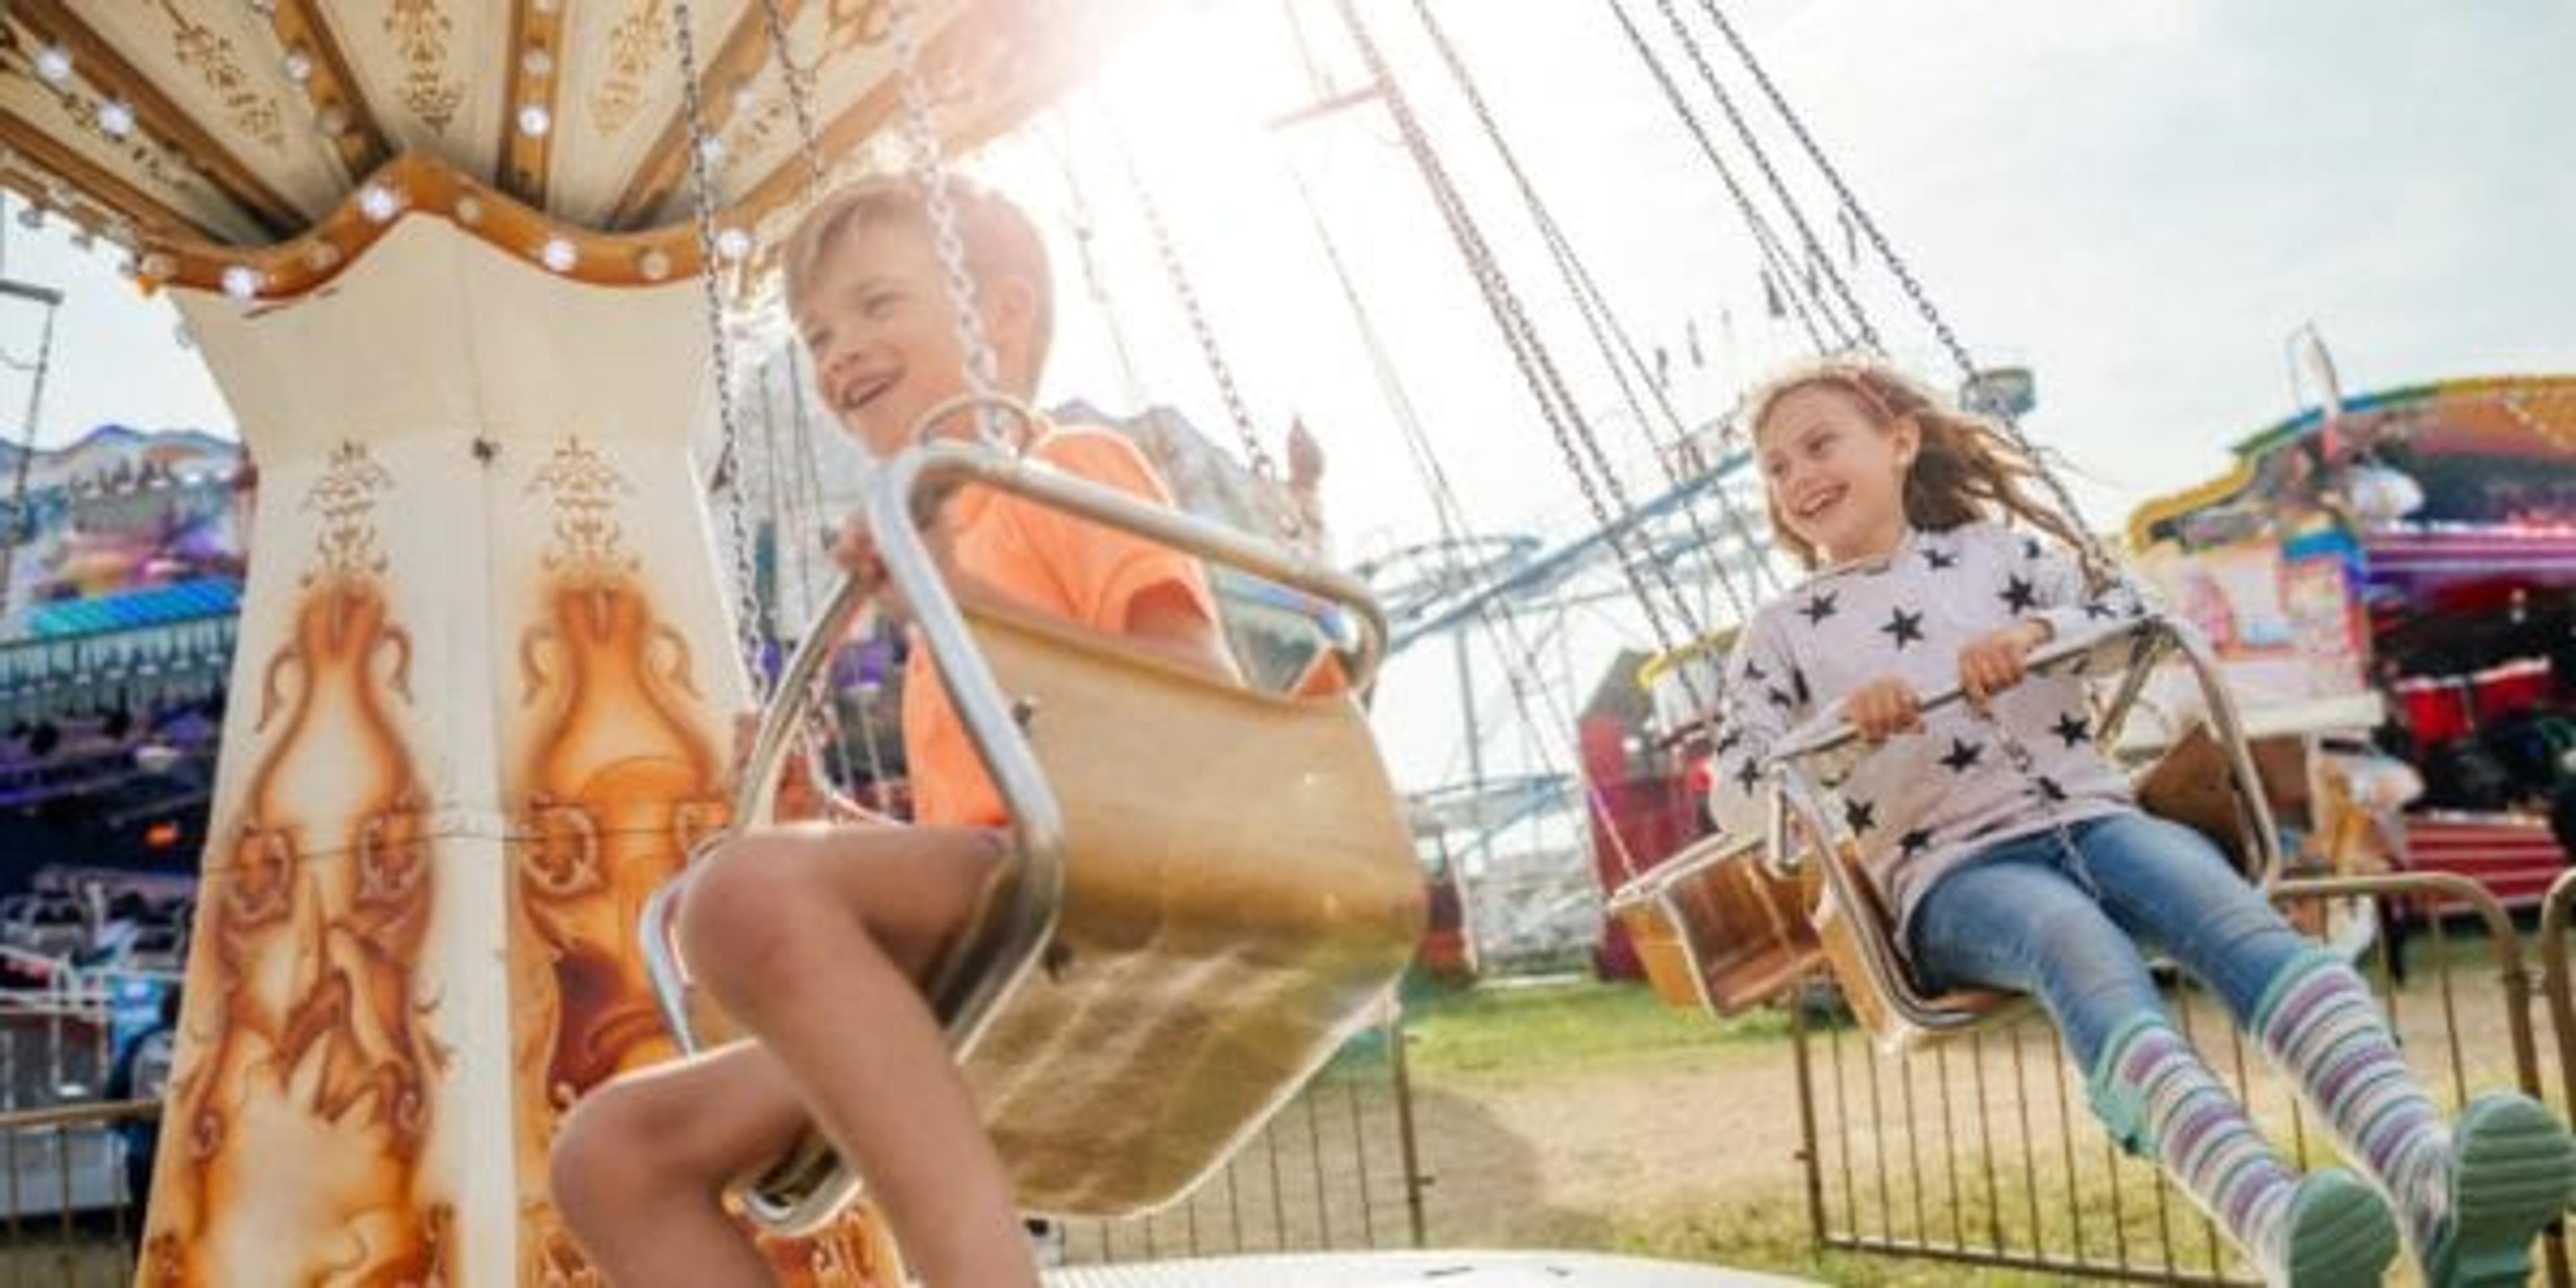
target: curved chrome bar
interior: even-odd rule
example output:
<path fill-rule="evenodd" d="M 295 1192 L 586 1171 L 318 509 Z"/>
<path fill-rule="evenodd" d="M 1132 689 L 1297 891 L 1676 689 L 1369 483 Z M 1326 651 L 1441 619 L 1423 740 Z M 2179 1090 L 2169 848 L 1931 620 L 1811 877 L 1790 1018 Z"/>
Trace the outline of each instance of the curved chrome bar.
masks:
<path fill-rule="evenodd" d="M 909 448 L 885 463 L 871 481 L 862 510 L 892 586 L 908 602 L 943 686 L 1008 812 L 1016 859 L 998 878 L 1001 902 L 977 942 L 945 964 L 928 992 L 954 1050 L 964 1053 L 980 1035 L 1001 1000 L 1038 962 L 1060 911 L 1063 887 L 1064 817 L 1007 696 L 981 652 L 915 520 L 917 502 L 963 481 L 991 486 L 1307 592 L 1347 609 L 1358 633 L 1348 664 L 1353 691 L 1365 692 L 1384 656 L 1387 631 L 1382 612 L 1358 580 L 1252 537 L 984 444 L 940 440 Z M 843 580 L 792 656 L 760 721 L 726 828 L 700 846 L 700 853 L 746 828 L 771 822 L 784 758 L 817 692 L 816 681 L 865 599 L 855 580 Z M 765 1227 L 786 1232 L 810 1228 L 856 1195 L 859 1179 L 810 1138 L 741 1195 L 750 1214 Z M 685 871 L 654 892 L 639 919 L 645 962 L 663 1018 L 684 1053 L 700 1049 L 687 1009 L 687 976 L 672 936 L 677 904 L 689 874 Z"/>
<path fill-rule="evenodd" d="M 2054 639 L 2033 651 L 2026 663 L 2027 671 L 2050 674 L 2080 663 L 2088 667 L 2096 660 L 2113 661 L 2143 686 L 2146 656 L 2177 630 L 2173 623 L 2157 615 L 2121 621 L 2098 630 Z M 1789 733 L 1773 753 L 1776 761 L 1803 760 L 1846 752 L 1861 736 L 1837 711 L 1830 711 Z M 1965 687 L 1953 683 L 1922 698 L 1919 709 L 1927 715 L 1966 700 Z"/>

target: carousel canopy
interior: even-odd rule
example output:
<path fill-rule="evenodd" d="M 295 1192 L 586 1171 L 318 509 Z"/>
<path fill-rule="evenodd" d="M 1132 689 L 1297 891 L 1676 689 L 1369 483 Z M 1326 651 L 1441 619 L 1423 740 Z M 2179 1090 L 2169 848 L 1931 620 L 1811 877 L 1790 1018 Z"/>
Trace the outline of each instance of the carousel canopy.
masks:
<path fill-rule="evenodd" d="M 0 37 L 0 179 L 35 204 L 134 251 L 139 276 L 244 294 L 287 295 L 317 284 L 403 208 L 435 209 L 575 276 L 644 281 L 694 269 L 698 259 L 690 161 L 693 136 L 708 159 L 725 228 L 771 235 L 808 184 L 804 132 L 771 29 L 801 77 L 820 159 L 846 163 L 900 111 L 891 0 L 247 0 L 219 5 L 188 0 L 10 0 Z M 1144 0 L 914 0 L 914 37 L 946 145 L 961 149 L 1005 130 L 1079 74 Z M 704 136 L 692 134 L 682 72 L 683 36 L 697 73 Z"/>

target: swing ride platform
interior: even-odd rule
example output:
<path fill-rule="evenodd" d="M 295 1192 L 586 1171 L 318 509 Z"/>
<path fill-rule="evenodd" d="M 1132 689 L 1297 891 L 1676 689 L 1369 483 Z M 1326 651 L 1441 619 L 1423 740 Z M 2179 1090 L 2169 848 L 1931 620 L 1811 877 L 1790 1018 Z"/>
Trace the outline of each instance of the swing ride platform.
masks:
<path fill-rule="evenodd" d="M 1042 1277 L 1049 1288 L 1274 1288 L 1402 1288 L 1407 1285 L 1437 1285 L 1441 1288 L 1538 1288 L 1565 1284 L 1582 1288 L 1755 1288 L 1811 1282 L 1722 1268 L 1599 1254 L 1514 1251 L 1413 1252 L 1251 1256 L 1088 1267 L 1055 1271 Z"/>

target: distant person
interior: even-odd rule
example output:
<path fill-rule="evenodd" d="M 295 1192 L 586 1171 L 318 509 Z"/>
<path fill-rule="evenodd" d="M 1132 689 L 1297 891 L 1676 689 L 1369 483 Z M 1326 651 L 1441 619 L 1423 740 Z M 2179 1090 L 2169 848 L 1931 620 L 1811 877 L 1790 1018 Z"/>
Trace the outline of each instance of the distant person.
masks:
<path fill-rule="evenodd" d="M 173 1066 L 182 992 L 175 986 L 163 990 L 156 1025 L 131 1039 L 118 1054 L 104 1086 L 107 1101 L 164 1100 Z M 116 1130 L 123 1144 L 127 1213 L 126 1232 L 134 1250 L 139 1253 L 160 1131 L 160 1112 L 121 1119 Z"/>
<path fill-rule="evenodd" d="M 2542 1104 L 2514 1091 L 2478 1096 L 2453 1127 L 2407 1067 L 2375 998 L 2347 962 L 2297 933 L 2199 832 L 2140 811 L 2127 779 L 2101 752 L 2082 679 L 2027 673 L 2027 658 L 2049 640 L 2140 611 L 2107 577 L 2070 557 L 2074 522 L 2028 493 L 2039 472 L 1993 425 L 1955 411 L 1877 360 L 1831 362 L 1786 373 L 1754 398 L 1747 418 L 1779 542 L 1815 572 L 1750 619 L 1730 659 L 1712 808 L 1730 833 L 1761 833 L 1772 747 L 1810 718 L 1845 721 L 1868 745 L 1838 794 L 1868 874 L 1894 911 L 1896 943 L 1926 988 L 1990 987 L 2034 996 L 2053 1020 L 2104 1124 L 2126 1148 L 2156 1160 L 2271 1283 L 2329 1288 L 2380 1282 L 2402 1227 L 2429 1285 L 2526 1283 L 2531 1242 L 2576 1196 L 2576 1141 Z M 2340 1167 L 2300 1173 L 2272 1144 L 2169 1017 L 2136 941 L 2151 939 L 2214 989 L 2275 1065 L 2296 1082 L 2370 1185 Z M 1956 684 L 1967 701 L 1927 713 L 1919 694 Z"/>

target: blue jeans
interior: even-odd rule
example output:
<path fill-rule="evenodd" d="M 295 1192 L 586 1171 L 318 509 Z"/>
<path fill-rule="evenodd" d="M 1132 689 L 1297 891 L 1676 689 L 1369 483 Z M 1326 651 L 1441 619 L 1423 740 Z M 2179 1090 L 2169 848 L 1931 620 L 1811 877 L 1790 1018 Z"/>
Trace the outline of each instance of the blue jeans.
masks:
<path fill-rule="evenodd" d="M 2142 1014 L 2160 1013 L 2161 1002 L 2138 945 L 2157 945 L 2224 998 L 2241 1027 L 2250 1023 L 2269 983 L 2309 945 L 2204 837 L 2180 825 L 2131 811 L 2088 820 L 2066 827 L 2070 848 L 2055 829 L 1999 843 L 1938 878 L 1917 904 L 1910 931 L 1912 962 L 1919 981 L 1932 990 L 1981 985 L 2033 995 L 2050 1012 L 2078 1068 L 2091 1074 L 2107 1041 L 2122 1025 Z"/>

